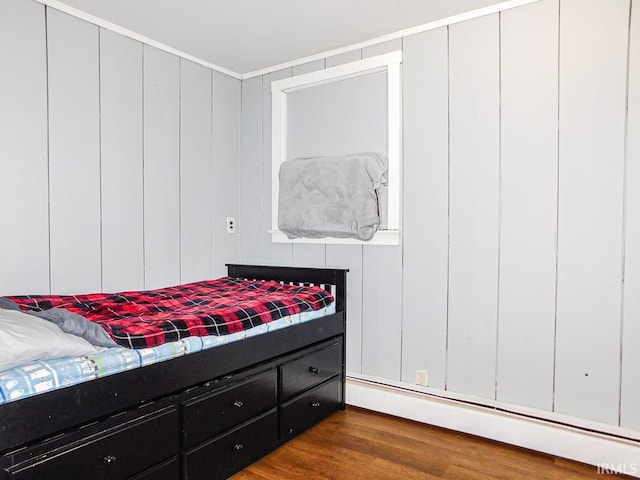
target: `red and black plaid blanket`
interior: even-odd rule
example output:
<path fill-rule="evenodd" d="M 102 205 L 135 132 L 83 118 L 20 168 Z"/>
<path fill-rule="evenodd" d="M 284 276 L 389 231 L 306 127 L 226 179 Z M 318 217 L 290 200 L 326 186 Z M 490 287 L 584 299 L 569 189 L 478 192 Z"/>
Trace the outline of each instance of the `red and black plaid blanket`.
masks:
<path fill-rule="evenodd" d="M 330 304 L 334 299 L 327 291 L 315 286 L 284 285 L 274 281 L 254 281 L 225 277 L 215 280 L 198 282 L 154 290 L 123 292 L 111 294 L 101 293 L 70 296 L 23 296 L 10 298 L 24 309 L 43 310 L 56 307 L 67 309 L 101 325 L 118 344 L 131 348 L 142 348 L 151 347 L 190 336 L 225 335 L 245 330 L 287 316 L 306 311 L 318 310 Z"/>

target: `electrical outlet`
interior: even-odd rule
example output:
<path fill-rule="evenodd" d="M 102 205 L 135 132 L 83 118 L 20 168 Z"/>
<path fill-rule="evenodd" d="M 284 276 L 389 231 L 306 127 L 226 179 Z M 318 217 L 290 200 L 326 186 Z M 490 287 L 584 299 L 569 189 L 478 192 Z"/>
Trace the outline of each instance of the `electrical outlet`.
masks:
<path fill-rule="evenodd" d="M 428 378 L 428 374 L 427 370 L 417 370 L 416 373 L 416 379 L 415 384 L 423 386 L 427 386 Z"/>
<path fill-rule="evenodd" d="M 236 231 L 236 224 L 235 217 L 227 217 L 226 220 L 226 233 L 231 234 L 235 233 Z"/>

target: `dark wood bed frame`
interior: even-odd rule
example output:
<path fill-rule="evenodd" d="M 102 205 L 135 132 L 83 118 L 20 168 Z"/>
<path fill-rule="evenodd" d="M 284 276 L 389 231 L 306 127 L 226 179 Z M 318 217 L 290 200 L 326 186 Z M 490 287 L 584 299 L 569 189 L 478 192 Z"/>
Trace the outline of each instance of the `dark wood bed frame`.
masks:
<path fill-rule="evenodd" d="M 226 478 L 345 405 L 345 368 L 346 270 L 242 265 L 228 264 L 229 276 L 335 286 L 336 314 L 185 356 L 0 405 L 0 479 L 29 480 L 162 480 Z"/>

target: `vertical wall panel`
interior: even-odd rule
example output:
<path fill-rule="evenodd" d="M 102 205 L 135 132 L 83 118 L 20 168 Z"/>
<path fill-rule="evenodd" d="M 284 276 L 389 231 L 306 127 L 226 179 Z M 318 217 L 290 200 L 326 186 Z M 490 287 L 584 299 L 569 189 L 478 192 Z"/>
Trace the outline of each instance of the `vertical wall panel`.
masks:
<path fill-rule="evenodd" d="M 497 316 L 499 189 L 499 16 L 494 14 L 451 26 L 449 40 L 450 82 L 450 222 L 448 359 L 447 388 L 454 391 L 473 394 L 492 399 L 495 393 L 495 361 Z"/>
<path fill-rule="evenodd" d="M 21 0 L 2 0 L 0 4 L 0 110 L 0 217 L 4 226 L 0 252 L 0 295 L 49 292 L 49 245 L 47 131 L 47 92 L 45 7 L 38 3 Z"/>
<path fill-rule="evenodd" d="M 183 59 L 180 62 L 180 168 L 181 282 L 186 283 L 211 278 L 212 274 L 212 135 L 212 78 L 210 69 Z"/>
<path fill-rule="evenodd" d="M 362 247 L 358 245 L 326 245 L 326 261 L 327 267 L 340 268 L 348 268 L 347 281 L 347 314 L 346 337 L 346 367 L 349 372 L 362 373 L 362 351 L 363 319 L 362 312 L 363 290 Z"/>
<path fill-rule="evenodd" d="M 428 369 L 429 386 L 442 389 L 445 385 L 447 318 L 448 234 L 448 32 L 445 27 L 409 37 L 404 40 L 403 60 L 404 142 L 404 217 L 403 248 L 405 261 L 403 267 L 402 376 L 402 380 L 413 383 L 417 369 Z"/>
<path fill-rule="evenodd" d="M 263 214 L 262 218 L 263 260 L 265 264 L 282 265 L 291 265 L 293 260 L 292 255 L 292 244 L 280 244 L 272 242 L 271 235 L 268 231 L 272 229 L 272 214 L 271 203 L 272 181 L 272 162 L 271 158 L 272 142 L 271 133 L 272 111 L 271 82 L 281 79 L 290 77 L 293 70 L 289 68 L 272 73 L 263 76 L 262 94 L 262 119 L 263 151 Z"/>
<path fill-rule="evenodd" d="M 241 222 L 235 234 L 226 234 L 226 217 L 235 217 L 237 222 L 242 220 L 239 216 L 239 168 L 238 164 L 240 139 L 240 113 L 241 91 L 240 80 L 218 72 L 213 72 L 213 228 L 213 278 L 218 278 L 226 274 L 225 263 L 238 262 L 240 258 L 240 233 L 242 226 Z"/>
<path fill-rule="evenodd" d="M 179 129 L 180 61 L 178 57 L 145 45 L 144 50 L 144 215 L 146 288 L 154 288 L 180 283 L 180 204 Z"/>
<path fill-rule="evenodd" d="M 622 347 L 622 376 L 620 426 L 640 430 L 640 349 L 638 345 L 640 341 L 640 187 L 640 125 L 640 4 L 634 0 L 632 10 L 628 84 L 629 90 L 628 108 L 626 202 L 626 218 L 625 261 L 623 327 L 624 336 Z"/>
<path fill-rule="evenodd" d="M 559 223 L 555 411 L 610 423 L 618 423 L 620 347 L 623 184 L 627 40 L 629 2 L 624 0 L 562 0 L 560 16 L 560 100 Z"/>
<path fill-rule="evenodd" d="M 262 218 L 263 214 L 263 174 L 262 170 L 263 148 L 262 111 L 263 77 L 255 77 L 242 82 L 241 113 L 240 174 L 241 181 L 238 225 L 241 245 L 241 260 L 246 263 L 263 263 L 263 258 Z"/>
<path fill-rule="evenodd" d="M 376 246 L 364 245 L 362 271 L 363 278 L 362 337 L 362 373 L 394 380 L 400 380 L 401 364 L 402 294 L 402 246 Z"/>
<path fill-rule="evenodd" d="M 51 290 L 56 293 L 75 293 L 101 290 L 100 183 L 99 104 L 99 32 L 96 26 L 49 8 L 47 14 L 49 85 L 49 148 L 50 182 L 51 268 Z"/>
<path fill-rule="evenodd" d="M 325 245 L 319 244 L 293 244 L 292 257 L 292 264 L 298 266 L 320 267 L 324 267 L 326 262 Z"/>
<path fill-rule="evenodd" d="M 502 211 L 501 222 L 497 400 L 551 410 L 553 397 L 553 369 L 555 326 L 556 238 L 557 213 L 558 85 L 558 0 L 545 0 L 524 7 L 503 12 L 501 16 L 501 140 Z"/>
<path fill-rule="evenodd" d="M 142 186 L 143 180 L 142 107 L 142 44 L 123 36 L 104 29 L 100 29 L 101 178 L 102 210 L 102 262 L 103 290 L 109 291 L 143 289 L 144 285 L 144 274 L 143 191 Z"/>

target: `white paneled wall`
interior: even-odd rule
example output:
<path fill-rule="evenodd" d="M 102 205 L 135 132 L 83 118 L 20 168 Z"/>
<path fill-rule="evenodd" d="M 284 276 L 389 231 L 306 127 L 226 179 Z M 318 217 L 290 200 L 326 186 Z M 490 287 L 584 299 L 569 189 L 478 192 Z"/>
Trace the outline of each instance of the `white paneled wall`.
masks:
<path fill-rule="evenodd" d="M 181 282 L 185 283 L 212 278 L 212 225 L 214 218 L 210 215 L 203 215 L 203 207 L 205 213 L 210 212 L 212 202 L 212 70 L 185 60 L 181 61 L 180 88 L 180 199 L 181 213 L 180 218 Z"/>
<path fill-rule="evenodd" d="M 143 44 L 101 28 L 100 33 L 100 94 L 102 224 L 103 289 L 107 291 L 140 289 L 144 287 L 144 214 L 143 179 L 143 75 L 142 66 Z"/>
<path fill-rule="evenodd" d="M 611 423 L 618 423 L 620 382 L 620 333 L 622 290 L 626 99 L 627 85 L 627 50 L 630 4 L 628 0 L 603 1 L 599 0 L 562 0 L 560 13 L 559 130 L 559 203 L 555 406 L 556 411 Z"/>
<path fill-rule="evenodd" d="M 50 198 L 50 240 L 51 290 L 60 293 L 73 293 L 81 291 L 98 291 L 101 287 L 101 234 L 100 148 L 99 45 L 99 27 L 55 10 L 47 9 L 47 16 L 49 172 Z"/>
<path fill-rule="evenodd" d="M 225 217 L 238 215 L 238 184 L 237 163 L 239 142 L 240 86 L 241 82 L 29 0 L 1 0 L 0 7 L 0 214 L 3 224 L 0 240 L 0 295 L 35 293 L 76 293 L 101 290 L 112 291 L 161 286 L 224 274 L 224 263 L 239 259 L 239 235 L 225 234 Z"/>
<path fill-rule="evenodd" d="M 500 276 L 497 375 L 497 400 L 551 410 L 553 397 L 555 313 L 558 143 L 558 0 L 550 0 L 503 12 L 501 16 L 501 178 Z M 536 352 L 537 361 L 533 362 L 527 352 Z"/>
<path fill-rule="evenodd" d="M 263 185 L 264 181 L 263 172 L 263 147 L 262 124 L 263 119 L 262 110 L 263 100 L 262 77 L 256 77 L 242 82 L 241 109 L 241 137 L 239 166 L 240 186 L 239 223 L 241 260 L 246 263 L 255 264 L 262 262 L 263 242 L 263 210 L 270 205 L 269 201 L 264 205 Z"/>
<path fill-rule="evenodd" d="M 636 86 L 640 84 L 640 9 L 634 1 L 632 12 L 631 24 L 629 77 L 628 84 L 635 87 L 629 89 L 628 106 L 628 126 L 627 137 L 625 207 L 626 211 L 625 224 L 625 248 L 623 322 L 622 326 L 623 336 L 622 348 L 621 401 L 620 422 L 622 426 L 640 430 L 640 381 L 640 349 L 637 344 L 640 337 L 640 220 L 640 167 L 640 89 Z"/>
<path fill-rule="evenodd" d="M 238 262 L 240 257 L 240 238 L 238 234 L 232 235 L 226 234 L 226 217 L 239 218 L 239 171 L 238 164 L 240 141 L 241 89 L 238 81 L 232 77 L 218 72 L 213 72 L 212 94 L 213 98 L 213 135 L 212 139 L 213 165 L 213 174 L 212 197 L 213 207 L 211 212 L 213 237 L 212 277 L 216 278 L 226 275 L 225 263 Z"/>
<path fill-rule="evenodd" d="M 499 235 L 500 182 L 499 123 L 499 15 L 495 14 L 449 27 L 449 301 L 447 386 L 450 390 L 492 398 L 495 392 Z"/>
<path fill-rule="evenodd" d="M 2 0 L 0 4 L 0 141 L 0 216 L 3 225 L 0 243 L 0 291 L 7 295 L 26 292 L 45 293 L 49 291 L 50 271 L 48 148 L 47 113 L 47 73 L 45 11 L 44 5 L 22 0 Z"/>
<path fill-rule="evenodd" d="M 326 266 L 333 268 L 348 268 L 349 272 L 347 276 L 347 293 L 348 319 L 346 329 L 346 365 L 348 370 L 356 372 L 362 372 L 363 364 L 363 270 L 363 247 L 359 245 L 326 245 Z"/>
<path fill-rule="evenodd" d="M 362 250 L 362 373 L 400 381 L 401 370 L 402 344 L 402 246 L 375 246 L 363 245 Z"/>
<path fill-rule="evenodd" d="M 330 58 L 243 82 L 241 162 L 242 261 L 348 267 L 347 370 L 413 384 L 416 369 L 428 369 L 431 387 L 623 426 L 640 429 L 639 358 L 636 346 L 640 330 L 640 277 L 638 188 L 639 117 L 640 14 L 633 8 L 629 73 L 627 69 L 630 0 L 542 0 L 535 3 Z M 403 245 L 396 247 L 321 245 L 276 247 L 268 242 L 270 207 L 270 81 L 354 60 L 391 50 L 403 49 L 403 169 Z M 624 106 L 628 88 L 629 103 L 628 126 Z"/>
<path fill-rule="evenodd" d="M 404 39 L 403 94 L 407 100 L 404 106 L 404 220 L 403 244 L 404 256 L 412 261 L 403 262 L 402 381 L 415 382 L 416 370 L 428 368 L 429 385 L 443 390 L 446 379 L 448 296 L 448 217 L 449 139 L 448 124 L 449 114 L 448 91 L 449 66 L 448 57 L 448 28 L 440 28 Z M 412 197 L 420 201 L 406 201 Z"/>
<path fill-rule="evenodd" d="M 154 288 L 180 283 L 181 257 L 181 234 L 180 215 L 181 211 L 180 172 L 180 58 L 150 46 L 145 46 L 143 58 L 144 92 L 144 202 L 145 254 L 145 288 Z"/>

